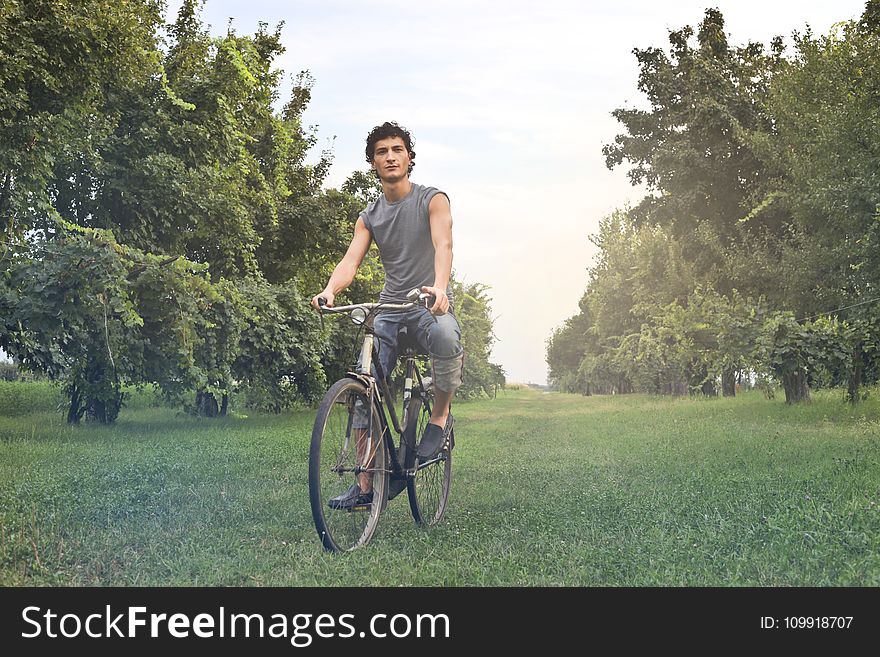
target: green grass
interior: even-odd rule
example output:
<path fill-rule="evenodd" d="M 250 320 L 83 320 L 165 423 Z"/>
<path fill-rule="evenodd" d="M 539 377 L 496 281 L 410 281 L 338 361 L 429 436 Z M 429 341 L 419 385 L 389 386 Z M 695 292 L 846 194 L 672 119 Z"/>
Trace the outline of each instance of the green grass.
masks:
<path fill-rule="evenodd" d="M 147 393 L 123 412 L 116 427 L 65 427 L 48 384 L 13 384 L 0 387 L 0 585 L 500 585 L 823 586 L 880 584 L 880 407 L 876 394 L 853 410 L 836 391 L 815 394 L 813 405 L 793 408 L 751 392 L 732 399 L 696 400 L 641 396 L 581 397 L 524 390 L 502 392 L 497 400 L 458 404 L 453 489 L 446 518 L 440 526 L 425 531 L 412 523 L 405 494 L 390 503 L 371 544 L 355 553 L 336 557 L 321 550 L 308 505 L 307 458 L 312 412 L 202 420 L 154 406 Z"/>

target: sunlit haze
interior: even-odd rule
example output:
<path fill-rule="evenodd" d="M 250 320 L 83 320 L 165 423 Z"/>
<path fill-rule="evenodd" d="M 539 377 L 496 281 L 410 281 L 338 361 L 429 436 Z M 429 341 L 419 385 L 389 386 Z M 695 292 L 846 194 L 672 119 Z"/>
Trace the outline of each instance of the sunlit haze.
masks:
<path fill-rule="evenodd" d="M 352 171 L 367 168 L 363 153 L 364 138 L 372 126 L 393 119 L 413 131 L 417 156 L 412 181 L 444 189 L 451 198 L 454 222 L 454 270 L 460 280 L 488 284 L 496 318 L 493 360 L 503 366 L 510 381 L 546 382 L 545 343 L 552 330 L 575 312 L 587 282 L 587 270 L 595 251 L 588 239 L 604 215 L 641 197 L 644 192 L 629 185 L 624 167 L 608 171 L 600 148 L 620 131 L 610 111 L 625 104 L 644 105 L 636 86 L 638 71 L 632 49 L 667 45 L 667 31 L 699 23 L 708 5 L 722 10 L 731 44 L 763 41 L 811 26 L 814 33 L 827 33 L 835 23 L 860 16 L 863 0 L 819 1 L 658 2 L 630 0 L 602 3 L 559 0 L 528 1 L 302 0 L 207 0 L 201 16 L 215 35 L 225 33 L 230 17 L 235 31 L 252 34 L 261 20 L 273 27 L 283 20 L 282 41 L 287 50 L 277 61 L 286 74 L 284 92 L 288 93 L 294 74 L 307 69 L 316 80 L 304 121 L 315 128 L 318 139 L 311 160 L 330 147 L 335 159 L 326 185 L 338 187 Z M 167 8 L 172 21 L 181 2 L 172 0 Z"/>

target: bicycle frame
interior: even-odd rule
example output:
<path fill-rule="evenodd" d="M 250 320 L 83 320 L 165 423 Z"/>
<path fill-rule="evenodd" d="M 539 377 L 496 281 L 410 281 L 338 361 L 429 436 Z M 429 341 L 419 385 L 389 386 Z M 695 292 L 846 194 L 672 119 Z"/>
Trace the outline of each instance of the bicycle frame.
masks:
<path fill-rule="evenodd" d="M 397 432 L 403 445 L 405 430 L 409 417 L 409 407 L 411 402 L 414 378 L 418 381 L 419 389 L 423 389 L 423 382 L 420 371 L 416 365 L 417 355 L 411 351 L 402 355 L 406 359 L 402 417 L 398 419 L 392 395 L 379 359 L 375 336 L 370 319 L 378 309 L 393 311 L 408 310 L 429 299 L 434 299 L 429 295 L 413 289 L 408 296 L 410 302 L 405 304 L 367 303 L 336 307 L 320 306 L 321 312 L 335 314 L 358 311 L 363 313 L 358 323 L 363 323 L 365 333 L 358 363 L 347 375 L 367 385 L 370 405 L 376 408 L 381 423 L 382 437 L 388 437 L 386 441 L 391 459 L 391 477 L 395 479 L 413 474 L 417 471 L 440 460 L 439 456 L 423 463 L 419 462 L 413 469 L 407 469 L 392 438 L 390 427 Z M 370 412 L 369 436 L 366 453 L 370 455 L 372 448 L 373 420 Z M 422 401 L 428 412 L 432 411 L 430 399 L 423 394 Z M 370 468 L 359 468 L 356 473 L 365 472 Z M 406 446 L 415 450 L 415 444 Z M 391 418 L 390 426 L 386 405 Z"/>
<path fill-rule="evenodd" d="M 398 447 L 391 436 L 391 426 L 400 437 L 400 444 L 403 445 L 412 397 L 413 384 L 416 380 L 420 390 L 423 389 L 423 380 L 416 362 L 418 357 L 414 354 L 407 353 L 402 357 L 406 358 L 404 383 L 402 417 L 398 419 L 393 396 L 389 388 L 386 376 L 379 361 L 374 332 L 371 326 L 367 325 L 358 366 L 347 373 L 352 377 L 364 383 L 368 388 L 370 405 L 376 408 L 381 424 L 381 436 L 388 436 L 386 441 L 391 459 L 391 478 L 405 477 L 411 474 L 400 457 Z M 422 403 L 426 405 L 427 411 L 431 412 L 430 400 L 426 396 L 422 396 Z M 436 461 L 432 460 L 418 465 L 419 469 Z M 373 427 L 369 426 L 369 436 L 374 436 Z M 373 448 L 368 441 L 367 454 Z M 415 449 L 415 445 L 406 445 L 410 449 Z M 370 413 L 370 426 L 374 420 Z M 376 377 L 372 372 L 375 367 Z M 389 425 L 389 413 L 391 421 Z"/>

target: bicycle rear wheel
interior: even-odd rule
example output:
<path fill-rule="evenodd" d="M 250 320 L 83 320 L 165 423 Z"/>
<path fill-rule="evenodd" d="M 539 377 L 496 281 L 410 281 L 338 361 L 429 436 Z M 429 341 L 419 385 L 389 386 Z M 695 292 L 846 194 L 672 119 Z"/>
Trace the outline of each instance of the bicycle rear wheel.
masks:
<path fill-rule="evenodd" d="M 452 464 L 452 448 L 454 444 L 454 429 L 453 429 L 438 456 L 424 463 L 418 463 L 418 469 L 407 479 L 407 489 L 411 512 L 416 523 L 425 526 L 433 526 L 441 521 L 446 509 L 451 482 Z M 414 397 L 410 407 L 411 412 L 407 429 L 415 433 L 411 434 L 418 441 L 430 417 L 430 412 L 420 397 Z M 414 464 L 408 464 L 411 468 Z"/>
<path fill-rule="evenodd" d="M 376 530 L 380 514 L 386 502 L 388 474 L 386 446 L 382 436 L 382 426 L 376 409 L 371 406 L 366 385 L 354 379 L 342 379 L 331 386 L 320 404 L 313 429 L 309 459 L 309 488 L 311 508 L 316 529 L 326 550 L 336 552 L 350 551 L 368 542 Z M 332 501 L 358 485 L 360 475 L 368 477 L 372 480 L 373 502 L 347 505 Z"/>

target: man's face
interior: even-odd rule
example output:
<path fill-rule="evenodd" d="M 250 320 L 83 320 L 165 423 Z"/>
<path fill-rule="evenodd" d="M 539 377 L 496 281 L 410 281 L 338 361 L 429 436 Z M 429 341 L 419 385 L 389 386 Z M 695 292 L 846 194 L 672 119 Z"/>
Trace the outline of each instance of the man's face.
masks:
<path fill-rule="evenodd" d="M 382 182 L 396 182 L 408 176 L 408 171 L 411 160 L 403 139 L 399 137 L 390 137 L 376 141 L 372 163 L 372 167 L 376 172 Z"/>

